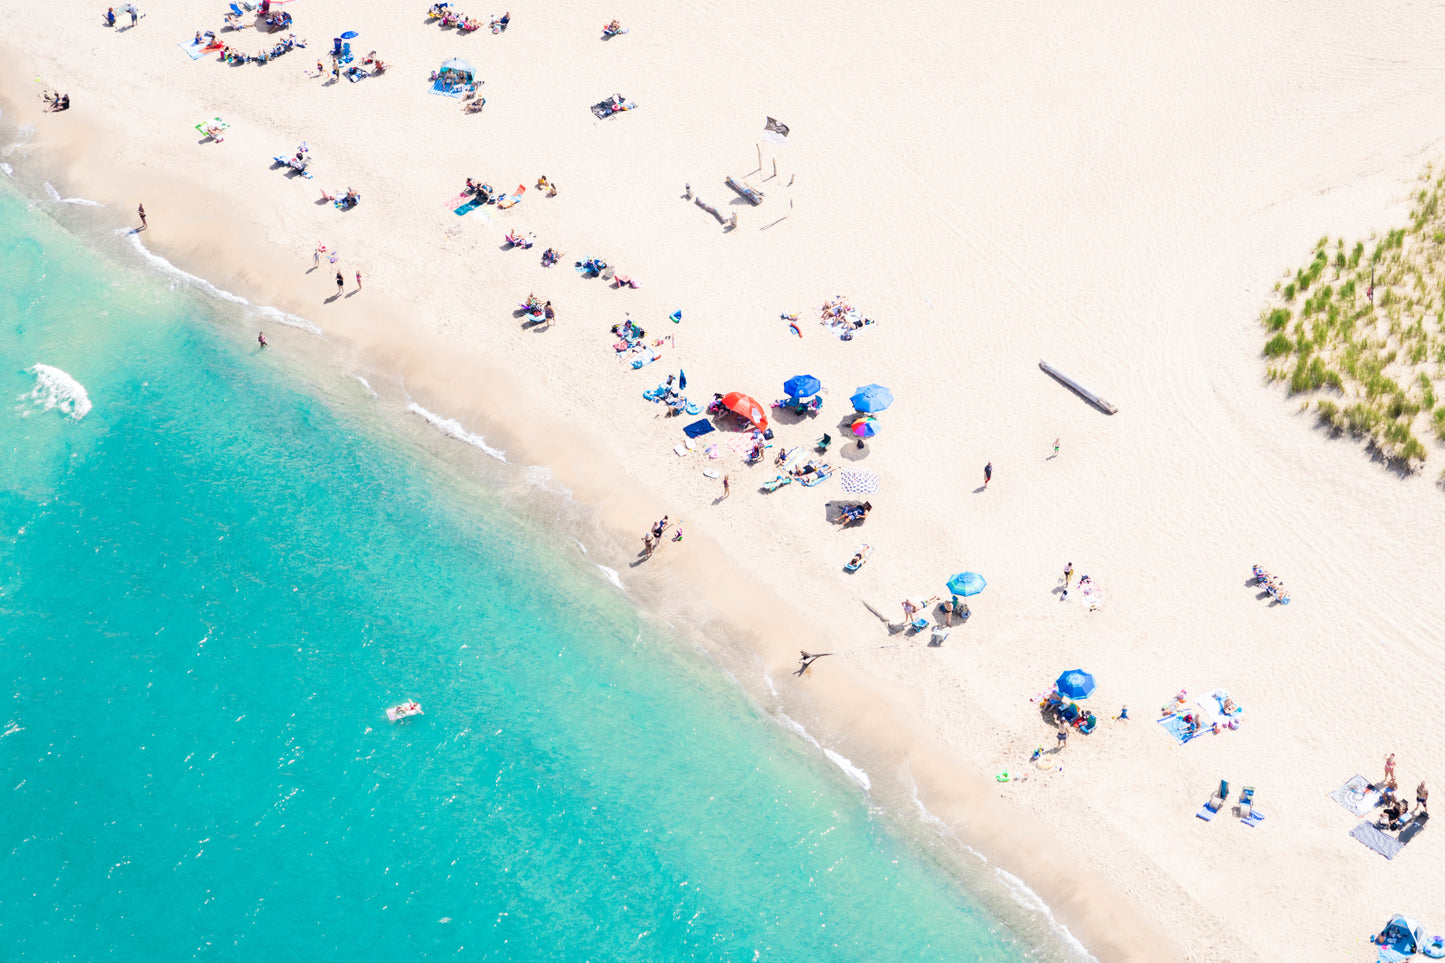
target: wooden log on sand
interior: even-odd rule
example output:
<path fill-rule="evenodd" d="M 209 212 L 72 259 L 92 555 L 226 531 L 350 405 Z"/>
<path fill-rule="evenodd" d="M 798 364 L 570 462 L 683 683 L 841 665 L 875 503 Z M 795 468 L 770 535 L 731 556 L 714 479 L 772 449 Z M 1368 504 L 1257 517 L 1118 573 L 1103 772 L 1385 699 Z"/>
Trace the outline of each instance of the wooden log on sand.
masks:
<path fill-rule="evenodd" d="M 1105 413 L 1111 415 L 1117 413 L 1117 407 L 1093 392 L 1085 388 L 1044 361 L 1040 361 L 1039 366 L 1044 372 L 1051 376 Z"/>

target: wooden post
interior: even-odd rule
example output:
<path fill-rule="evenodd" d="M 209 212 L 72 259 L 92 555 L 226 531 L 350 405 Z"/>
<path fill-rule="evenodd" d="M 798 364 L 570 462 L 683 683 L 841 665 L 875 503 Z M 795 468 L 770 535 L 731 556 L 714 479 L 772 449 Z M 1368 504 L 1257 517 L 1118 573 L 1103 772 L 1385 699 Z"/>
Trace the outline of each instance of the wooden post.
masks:
<path fill-rule="evenodd" d="M 760 172 L 762 170 L 761 161 L 761 153 L 760 144 L 755 145 L 757 148 L 758 166 L 757 170 Z"/>
<path fill-rule="evenodd" d="M 772 175 L 775 179 L 778 175 L 776 158 L 774 158 L 773 163 L 773 173 Z"/>

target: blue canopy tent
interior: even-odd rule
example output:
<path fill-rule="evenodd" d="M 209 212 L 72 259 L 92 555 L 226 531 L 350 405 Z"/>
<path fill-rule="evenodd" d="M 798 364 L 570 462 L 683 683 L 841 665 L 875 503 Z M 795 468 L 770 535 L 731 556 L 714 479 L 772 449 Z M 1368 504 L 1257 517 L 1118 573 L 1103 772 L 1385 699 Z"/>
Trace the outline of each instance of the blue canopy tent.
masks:
<path fill-rule="evenodd" d="M 1423 927 L 1418 921 L 1397 914 L 1390 920 L 1377 938 L 1379 959 L 1393 962 L 1406 959 L 1422 949 L 1424 944 Z"/>
<path fill-rule="evenodd" d="M 893 396 L 888 388 L 875 384 L 871 384 L 857 389 L 850 399 L 855 409 L 862 412 L 875 413 L 884 410 L 893 403 Z"/>
<path fill-rule="evenodd" d="M 474 80 L 475 72 L 469 62 L 459 58 L 451 58 L 443 63 L 438 72 L 444 75 L 449 72 L 465 78 L 465 82 L 469 83 Z"/>

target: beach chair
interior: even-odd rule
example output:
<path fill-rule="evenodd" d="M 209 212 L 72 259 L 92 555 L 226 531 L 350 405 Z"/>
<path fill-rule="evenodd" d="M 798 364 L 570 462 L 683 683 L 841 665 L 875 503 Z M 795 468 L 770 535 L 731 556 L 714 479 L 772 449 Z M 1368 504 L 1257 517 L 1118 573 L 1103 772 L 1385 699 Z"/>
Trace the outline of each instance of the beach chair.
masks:
<path fill-rule="evenodd" d="M 935 624 L 930 635 L 929 647 L 941 647 L 947 640 L 950 631 L 941 625 Z"/>
<path fill-rule="evenodd" d="M 1255 790 L 1254 787 L 1246 786 L 1241 791 L 1241 793 L 1233 809 L 1234 815 L 1242 819 L 1246 819 L 1251 815 L 1252 809 L 1252 801 Z"/>
<path fill-rule="evenodd" d="M 1222 808 L 1229 796 L 1229 787 L 1227 781 L 1222 779 L 1218 789 L 1197 813 L 1197 818 L 1210 822 Z"/>
<path fill-rule="evenodd" d="M 909 626 L 915 632 L 921 632 L 929 629 L 929 621 L 926 615 L 919 614 L 909 622 Z"/>
<path fill-rule="evenodd" d="M 825 433 L 816 444 L 816 450 L 821 453 L 826 451 L 833 440 L 830 435 Z"/>
<path fill-rule="evenodd" d="M 234 16 L 238 18 L 244 16 L 243 11 L 239 5 L 233 2 L 229 4 L 229 8 Z"/>
<path fill-rule="evenodd" d="M 856 572 L 871 556 L 873 549 L 871 545 L 864 543 L 856 554 L 857 560 L 856 564 L 851 560 L 845 564 L 844 569 L 850 572 Z"/>

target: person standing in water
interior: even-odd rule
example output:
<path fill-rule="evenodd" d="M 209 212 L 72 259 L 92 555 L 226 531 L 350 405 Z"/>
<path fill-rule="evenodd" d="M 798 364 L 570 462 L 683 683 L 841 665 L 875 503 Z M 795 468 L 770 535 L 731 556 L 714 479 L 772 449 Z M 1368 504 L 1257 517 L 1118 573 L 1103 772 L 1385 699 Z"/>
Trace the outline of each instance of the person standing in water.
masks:
<path fill-rule="evenodd" d="M 141 230 L 146 229 L 147 225 L 146 218 L 146 214 L 143 203 L 138 206 L 137 212 L 141 223 Z"/>
<path fill-rule="evenodd" d="M 259 347 L 263 349 L 269 345 L 265 337 L 264 332 L 260 332 L 257 339 Z"/>

